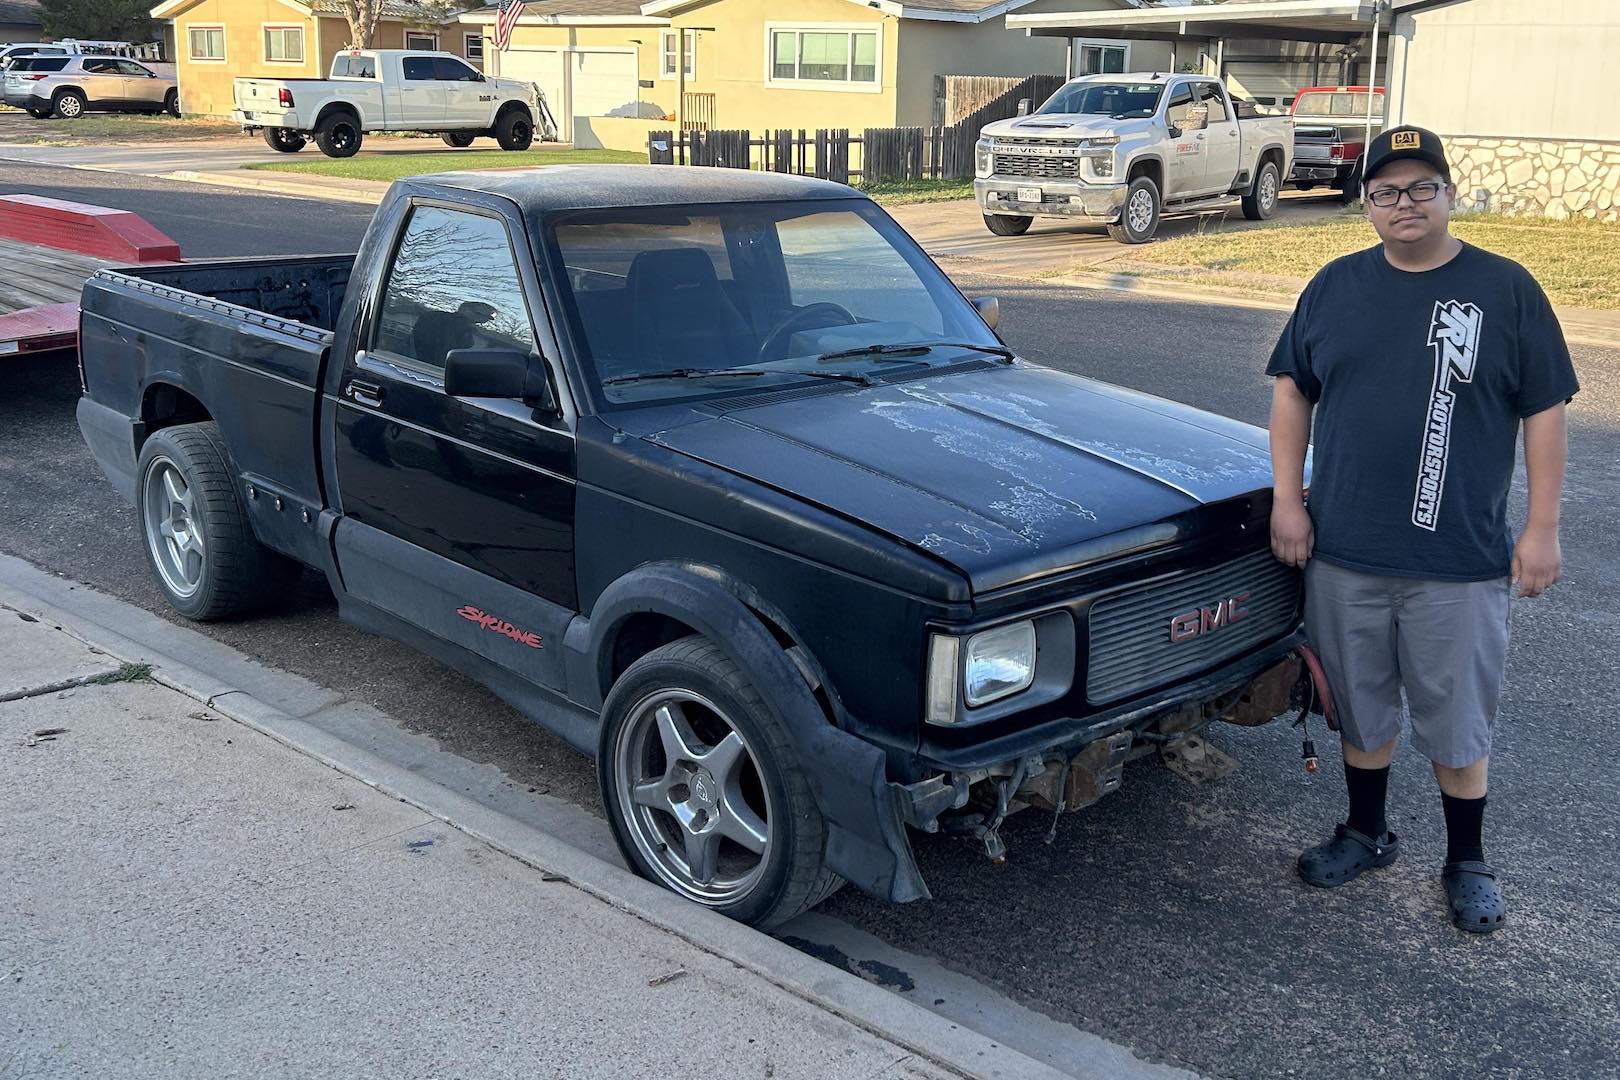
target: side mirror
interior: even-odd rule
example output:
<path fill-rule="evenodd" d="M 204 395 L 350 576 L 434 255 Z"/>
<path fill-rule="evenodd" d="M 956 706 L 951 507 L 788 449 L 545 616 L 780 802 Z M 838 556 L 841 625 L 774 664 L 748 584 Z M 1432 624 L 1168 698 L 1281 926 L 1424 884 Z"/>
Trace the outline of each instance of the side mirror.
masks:
<path fill-rule="evenodd" d="M 474 81 L 481 83 L 487 81 L 485 74 L 474 71 Z"/>
<path fill-rule="evenodd" d="M 1029 114 L 1031 106 L 1031 101 L 1027 98 L 1021 98 L 1017 104 L 1017 116 L 1024 116 Z"/>
<path fill-rule="evenodd" d="M 1181 127 L 1186 131 L 1193 132 L 1204 130 L 1208 124 L 1208 106 L 1196 106 L 1188 110 Z"/>
<path fill-rule="evenodd" d="M 450 351 L 446 358 L 444 378 L 445 392 L 451 396 L 518 399 L 542 411 L 555 411 L 557 407 L 542 361 L 533 354 L 514 349 L 491 349 L 469 348 Z"/>
<path fill-rule="evenodd" d="M 993 330 L 997 328 L 999 323 L 999 299 L 992 296 L 977 297 L 970 302 L 987 325 Z"/>

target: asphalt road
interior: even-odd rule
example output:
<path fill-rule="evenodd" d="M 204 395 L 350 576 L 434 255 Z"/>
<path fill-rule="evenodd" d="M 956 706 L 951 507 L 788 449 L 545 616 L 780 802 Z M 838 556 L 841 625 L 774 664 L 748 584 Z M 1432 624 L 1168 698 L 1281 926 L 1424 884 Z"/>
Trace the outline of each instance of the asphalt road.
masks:
<path fill-rule="evenodd" d="M 1007 824 L 1008 864 L 994 867 L 962 839 L 918 837 L 919 860 L 937 898 L 895 907 L 844 890 L 822 910 L 892 945 L 966 974 L 1041 1013 L 1132 1047 L 1140 1054 L 1220 1077 L 1518 1076 L 1543 1078 L 1615 1076 L 1620 1032 L 1620 852 L 1615 821 L 1620 733 L 1604 689 L 1620 680 L 1613 640 L 1620 625 L 1620 534 L 1609 525 L 1620 484 L 1620 349 L 1576 348 L 1584 389 L 1572 411 L 1572 457 L 1565 508 L 1565 581 L 1546 599 L 1519 603 L 1486 824 L 1488 855 L 1503 868 L 1512 926 L 1488 939 L 1465 938 L 1447 923 L 1438 873 L 1445 847 L 1439 801 L 1425 764 L 1409 754 L 1396 761 L 1390 815 L 1407 848 L 1395 867 L 1332 893 L 1299 884 L 1292 860 L 1343 814 L 1339 756 L 1319 731 L 1322 774 L 1302 774 L 1297 735 L 1283 727 L 1215 730 L 1212 741 L 1241 762 L 1240 771 L 1216 784 L 1192 785 L 1151 761 L 1132 766 L 1119 793 L 1060 822 L 1054 844 L 1042 842 L 1051 819 L 1029 812 Z M 1003 335 L 1029 358 L 1262 423 L 1269 389 L 1260 368 L 1283 319 L 1275 312 L 1173 303 L 964 273 L 951 261 L 966 291 L 1001 296 Z M 455 752 L 598 813 L 592 767 L 478 687 L 405 648 L 343 627 L 317 581 L 278 613 L 207 631 L 244 652 L 382 708 Z M 0 549 L 167 615 L 139 553 L 132 512 L 118 503 L 76 435 L 72 364 L 0 367 Z M 351 247 L 370 213 L 365 208 L 254 198 L 181 185 L 0 168 L 0 190 L 94 190 L 98 200 L 139 207 L 195 255 Z"/>

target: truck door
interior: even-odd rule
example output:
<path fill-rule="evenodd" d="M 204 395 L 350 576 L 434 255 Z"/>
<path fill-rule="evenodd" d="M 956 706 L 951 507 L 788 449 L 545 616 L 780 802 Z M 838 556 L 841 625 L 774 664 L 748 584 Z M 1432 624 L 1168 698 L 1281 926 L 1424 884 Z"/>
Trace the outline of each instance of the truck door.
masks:
<path fill-rule="evenodd" d="M 435 58 L 436 74 L 446 96 L 446 124 L 451 129 L 481 129 L 490 127 L 494 116 L 493 91 L 481 81 L 477 72 L 467 64 L 453 57 L 440 56 Z"/>
<path fill-rule="evenodd" d="M 1166 202 L 1192 197 L 1201 191 L 1204 180 L 1204 157 L 1206 141 L 1202 137 L 1204 133 L 1184 130 L 1188 115 L 1196 106 L 1194 91 L 1191 83 L 1184 82 L 1172 88 L 1165 115 L 1168 132 L 1168 145 L 1166 176 L 1166 188 L 1161 197 Z"/>
<path fill-rule="evenodd" d="M 387 265 L 355 332 L 355 348 L 341 375 L 331 413 L 329 460 L 340 518 L 333 538 L 346 594 L 547 686 L 562 687 L 562 632 L 576 609 L 574 561 L 574 439 L 568 411 L 542 412 L 517 400 L 451 397 L 444 390 L 445 357 L 454 348 L 501 348 L 542 353 L 534 316 L 542 310 L 524 225 L 515 209 L 418 199 L 406 211 Z M 554 365 L 548 373 L 559 401 L 566 401 L 565 381 Z"/>
<path fill-rule="evenodd" d="M 391 130 L 437 129 L 445 123 L 447 110 L 445 84 L 439 80 L 434 56 L 407 56 L 402 59 L 398 109 L 385 109 L 385 126 Z"/>
<path fill-rule="evenodd" d="M 1202 82 L 1197 84 L 1199 103 L 1208 108 L 1208 120 L 1204 135 L 1206 169 L 1204 190 L 1212 195 L 1230 191 L 1238 173 L 1242 167 L 1241 134 L 1235 111 L 1223 87 L 1215 82 Z"/>

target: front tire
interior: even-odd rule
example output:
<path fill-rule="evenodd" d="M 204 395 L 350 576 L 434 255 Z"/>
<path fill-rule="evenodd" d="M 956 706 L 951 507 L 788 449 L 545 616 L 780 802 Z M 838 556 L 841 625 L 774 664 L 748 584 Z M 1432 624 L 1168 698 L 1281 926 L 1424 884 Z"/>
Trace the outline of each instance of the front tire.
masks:
<path fill-rule="evenodd" d="M 601 791 L 616 840 L 629 865 L 639 874 L 692 901 L 764 930 L 776 927 L 831 895 L 843 882 L 824 866 L 825 824 L 801 768 L 797 767 L 788 733 L 746 674 L 713 642 L 694 635 L 665 645 L 634 662 L 618 679 L 604 703 L 598 760 Z"/>
<path fill-rule="evenodd" d="M 1153 180 L 1147 176 L 1138 176 L 1129 183 L 1119 222 L 1107 225 L 1109 234 L 1116 242 L 1127 244 L 1142 244 L 1152 239 L 1160 219 L 1161 205 L 1159 190 Z"/>
<path fill-rule="evenodd" d="M 171 89 L 166 93 L 163 104 L 163 112 L 176 119 L 181 118 L 181 111 L 177 89 Z"/>
<path fill-rule="evenodd" d="M 53 110 L 48 108 L 43 109 L 32 106 L 28 106 L 26 110 L 30 116 L 36 119 L 47 119 L 53 116 Z"/>
<path fill-rule="evenodd" d="M 87 103 L 85 99 L 79 92 L 72 90 L 66 90 L 58 94 L 54 101 L 53 106 L 54 115 L 62 119 L 76 119 L 82 116 L 86 110 Z"/>
<path fill-rule="evenodd" d="M 524 151 L 529 149 L 534 140 L 534 127 L 531 119 L 526 111 L 514 108 L 501 115 L 496 124 L 495 133 L 498 144 L 503 151 Z"/>
<path fill-rule="evenodd" d="M 323 154 L 332 158 L 348 158 L 357 153 L 363 142 L 363 134 L 357 117 L 350 112 L 329 114 L 320 122 L 314 134 L 315 142 Z"/>
<path fill-rule="evenodd" d="M 1032 216 L 993 214 L 983 215 L 986 227 L 994 234 L 1001 236 L 1014 236 L 1024 234 L 1030 227 L 1033 220 Z"/>
<path fill-rule="evenodd" d="M 308 139 L 301 133 L 281 128 L 263 128 L 262 133 L 265 142 L 273 150 L 283 153 L 295 153 L 300 151 L 307 145 Z"/>
<path fill-rule="evenodd" d="M 453 148 L 465 148 L 471 145 L 475 138 L 473 133 L 454 131 L 441 133 L 441 139 L 447 145 Z"/>
<path fill-rule="evenodd" d="M 296 575 L 295 565 L 261 545 L 252 531 L 217 424 L 206 422 L 161 429 L 145 441 L 138 463 L 137 512 L 147 560 L 167 601 L 181 614 L 194 620 L 214 620 L 244 613 L 283 593 Z"/>
<path fill-rule="evenodd" d="M 1242 197 L 1242 210 L 1246 219 L 1254 221 L 1270 219 L 1275 212 L 1278 200 L 1280 185 L 1280 174 L 1276 163 L 1268 161 L 1262 165 L 1260 171 L 1250 192 Z"/>

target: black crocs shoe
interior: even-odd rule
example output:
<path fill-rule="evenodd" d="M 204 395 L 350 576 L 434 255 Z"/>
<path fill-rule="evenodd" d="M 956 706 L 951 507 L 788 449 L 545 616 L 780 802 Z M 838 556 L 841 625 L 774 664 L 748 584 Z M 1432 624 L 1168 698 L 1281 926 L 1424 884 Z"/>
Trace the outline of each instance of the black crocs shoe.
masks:
<path fill-rule="evenodd" d="M 1399 853 L 1399 839 L 1393 832 L 1386 832 L 1382 838 L 1375 840 L 1343 824 L 1338 824 L 1332 841 L 1306 850 L 1298 859 L 1298 870 L 1303 880 L 1314 887 L 1331 888 L 1348 883 L 1366 870 L 1388 866 L 1395 861 Z"/>
<path fill-rule="evenodd" d="M 1445 864 L 1442 875 L 1453 923 L 1459 930 L 1482 934 L 1493 932 L 1505 924 L 1506 904 L 1496 884 L 1496 872 L 1487 863 L 1476 861 L 1460 861 Z"/>

